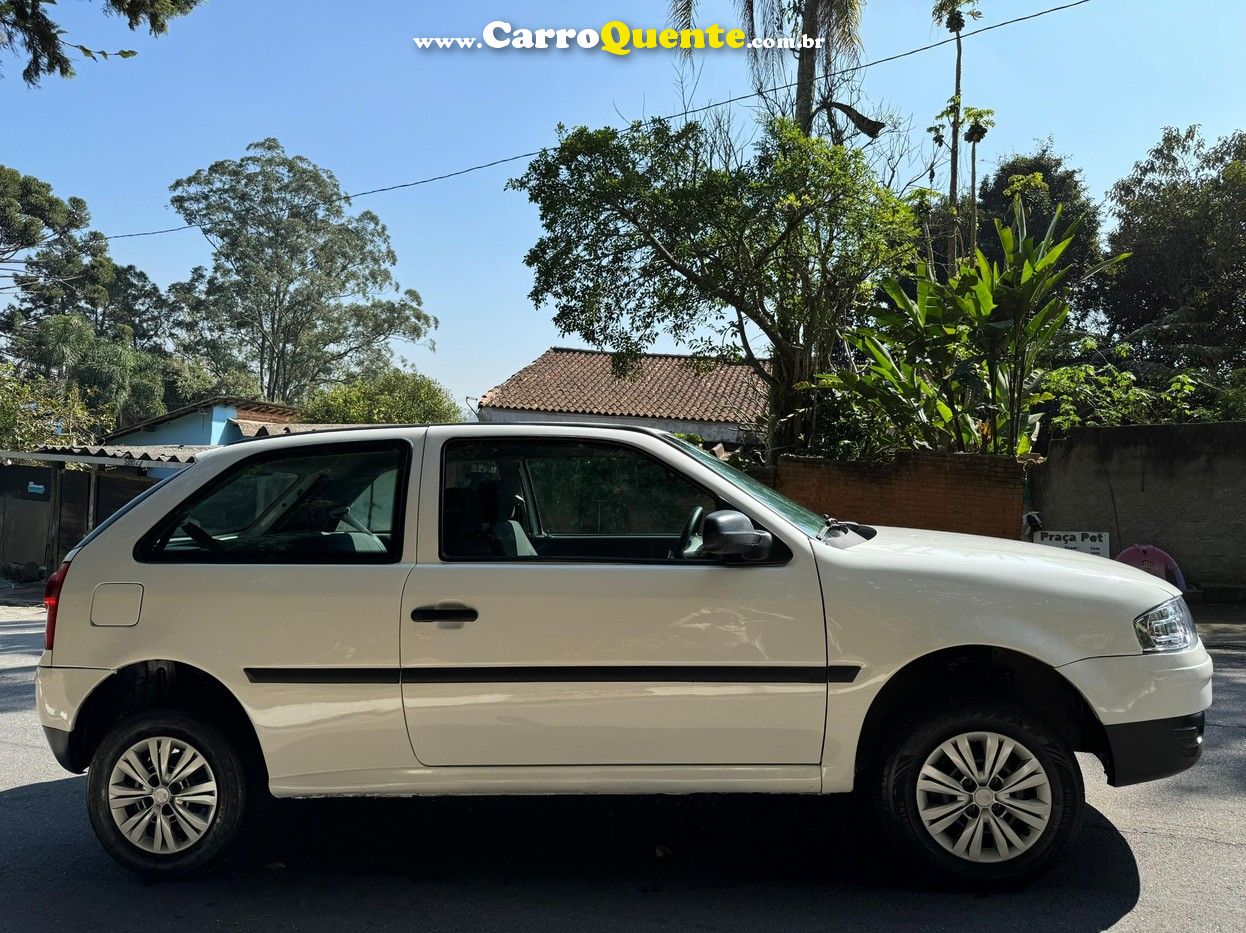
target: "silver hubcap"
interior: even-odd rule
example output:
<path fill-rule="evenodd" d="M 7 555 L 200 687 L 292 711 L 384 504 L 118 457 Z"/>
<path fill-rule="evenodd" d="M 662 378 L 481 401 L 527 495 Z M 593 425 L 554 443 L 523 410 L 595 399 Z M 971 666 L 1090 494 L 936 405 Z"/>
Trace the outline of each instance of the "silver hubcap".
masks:
<path fill-rule="evenodd" d="M 999 862 L 1014 858 L 1030 848 L 1047 828 L 1051 812 L 1051 786 L 1046 772 L 1032 753 L 1015 740 L 994 732 L 967 732 L 947 740 L 928 756 L 920 770 L 916 794 L 917 810 L 926 829 L 945 850 L 972 862 Z"/>
<path fill-rule="evenodd" d="M 112 817 L 123 835 L 138 848 L 154 854 L 169 854 L 183 851 L 198 842 L 211 826 L 217 807 L 218 793 L 214 775 L 204 756 L 188 743 L 180 739 L 160 736 L 144 739 L 130 747 L 117 761 L 110 776 L 108 794 Z"/>

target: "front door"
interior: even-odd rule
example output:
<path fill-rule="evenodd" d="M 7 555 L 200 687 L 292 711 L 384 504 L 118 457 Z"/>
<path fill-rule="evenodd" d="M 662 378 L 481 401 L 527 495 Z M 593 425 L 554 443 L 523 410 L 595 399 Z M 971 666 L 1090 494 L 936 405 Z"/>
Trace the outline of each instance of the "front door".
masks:
<path fill-rule="evenodd" d="M 424 765 L 808 764 L 820 761 L 827 695 L 826 646 L 821 592 L 807 537 L 776 534 L 773 560 L 753 565 L 699 555 L 698 517 L 730 503 L 684 473 L 686 459 L 656 437 L 635 434 L 632 442 L 501 432 L 498 437 L 464 436 L 448 428 L 429 430 L 420 493 L 419 560 L 405 584 L 401 635 L 403 698 L 413 749 Z"/>

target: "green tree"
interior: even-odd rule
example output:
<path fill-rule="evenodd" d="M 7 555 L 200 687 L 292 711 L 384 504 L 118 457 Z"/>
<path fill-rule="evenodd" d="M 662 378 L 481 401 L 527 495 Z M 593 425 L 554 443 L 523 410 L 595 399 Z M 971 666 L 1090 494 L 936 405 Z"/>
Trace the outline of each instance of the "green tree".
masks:
<path fill-rule="evenodd" d="M 131 50 L 121 50 L 111 53 L 69 41 L 64 29 L 51 19 L 46 8 L 54 5 L 56 0 L 0 0 L 0 51 L 28 58 L 21 75 L 28 85 L 37 86 L 44 75 L 55 75 L 68 78 L 75 74 L 69 55 L 72 49 L 91 60 L 112 55 L 127 58 L 137 54 Z M 201 0 L 104 0 L 103 7 L 106 14 L 124 16 L 131 31 L 145 25 L 153 36 L 166 32 L 169 19 L 189 13 Z"/>
<path fill-rule="evenodd" d="M 105 287 L 112 277 L 112 265 L 103 236 L 87 230 L 91 218 L 84 200 L 74 197 L 63 199 L 55 195 L 50 184 L 0 164 L 0 295 L 20 295 L 37 306 L 37 313 L 55 313 L 102 300 Z M 18 322 L 31 313 L 11 306 L 0 315 L 0 332 L 11 333 Z"/>
<path fill-rule="evenodd" d="M 1103 260 L 1100 207 L 1088 192 L 1080 170 L 1069 164 L 1068 158 L 1055 152 L 1051 141 L 1045 141 L 1033 153 L 1014 153 L 1003 158 L 994 172 L 986 175 L 976 193 L 979 220 L 989 228 L 995 220 L 1010 224 L 1016 195 L 1022 194 L 1029 224 L 1033 229 L 1046 229 L 1061 204 L 1066 216 L 1082 218 L 1063 259 L 1070 267 L 1068 295 L 1075 321 L 1084 327 L 1095 304 L 1095 292 L 1112 274 L 1099 279 L 1087 279 L 1085 273 Z M 1003 258 L 996 238 L 987 237 L 980 246 L 990 262 L 999 262 Z"/>
<path fill-rule="evenodd" d="M 98 433 L 106 433 L 126 424 L 164 413 L 164 368 L 161 356 L 134 348 L 132 335 L 126 325 L 116 325 L 106 337 L 98 335 L 89 320 L 80 313 L 48 315 L 22 329 L 14 340 L 15 356 L 23 361 L 25 371 L 58 387 L 63 399 L 73 395 L 81 398 L 91 414 L 91 426 Z"/>
<path fill-rule="evenodd" d="M 461 420 L 459 406 L 443 386 L 428 376 L 412 371 L 391 368 L 374 375 L 362 376 L 314 395 L 304 407 L 303 418 L 310 422 L 336 424 L 390 424 L 453 423 Z"/>
<path fill-rule="evenodd" d="M 160 288 L 142 271 L 133 265 L 115 266 L 111 281 L 107 283 L 104 300 L 96 307 L 92 322 L 97 333 L 107 333 L 121 327 L 127 328 L 134 349 L 160 353 L 165 352 L 173 335 L 171 302 Z"/>
<path fill-rule="evenodd" d="M 288 155 L 278 141 L 270 138 L 251 144 L 242 159 L 221 161 L 173 183 L 171 202 L 187 223 L 197 225 L 215 250 L 211 271 L 197 270 L 190 280 L 169 290 L 180 306 L 184 345 L 193 356 L 217 359 L 220 367 L 250 371 L 266 398 L 290 404 L 350 371 L 384 365 L 391 359 L 390 340 L 423 341 L 438 322 L 424 310 L 418 292 L 400 289 L 390 270 L 397 261 L 385 227 L 371 211 L 347 215 L 348 200 L 334 175 L 302 156 Z"/>
<path fill-rule="evenodd" d="M 89 416 L 81 400 L 75 392 L 65 393 L 49 381 L 20 373 L 12 364 L 0 363 L 0 449 L 23 451 L 47 443 L 72 443 L 86 440 L 89 436 Z"/>
<path fill-rule="evenodd" d="M 1246 132 L 1236 132 L 1209 145 L 1194 126 L 1184 130 L 1166 128 L 1158 144 L 1112 189 L 1111 198 L 1118 224 L 1107 238 L 1111 249 L 1132 251 L 1132 262 L 1114 271 L 1102 291 L 1102 309 L 1110 336 L 1133 344 L 1144 375 L 1158 367 L 1158 379 L 1182 369 L 1200 368 L 1224 378 L 1234 368 L 1246 365 Z"/>
<path fill-rule="evenodd" d="M 802 443 L 806 420 L 801 388 L 831 365 L 843 330 L 868 304 L 877 280 L 911 261 L 915 234 L 911 210 L 873 177 L 861 152 L 803 136 L 795 123 L 779 120 L 770 125 L 753 152 L 740 152 L 701 125 L 635 124 L 628 130 L 560 129 L 560 144 L 537 158 L 509 187 L 524 191 L 539 208 L 544 233 L 524 259 L 536 276 L 530 296 L 536 306 L 552 303 L 558 328 L 616 354 L 616 370 L 625 373 L 638 355 L 664 333 L 704 357 L 743 358 L 769 388 L 771 434 L 775 445 L 789 449 Z"/>

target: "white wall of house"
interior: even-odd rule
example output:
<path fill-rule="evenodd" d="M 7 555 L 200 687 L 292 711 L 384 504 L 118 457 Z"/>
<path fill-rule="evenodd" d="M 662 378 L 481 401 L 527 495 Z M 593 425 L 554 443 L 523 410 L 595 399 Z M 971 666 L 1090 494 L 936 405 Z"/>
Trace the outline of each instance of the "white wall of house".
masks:
<path fill-rule="evenodd" d="M 481 423 L 518 424 L 539 422 L 566 423 L 587 423 L 649 427 L 680 434 L 695 434 L 712 443 L 720 442 L 729 444 L 756 443 L 755 432 L 731 423 L 657 418 L 504 409 L 481 406 L 478 411 Z"/>

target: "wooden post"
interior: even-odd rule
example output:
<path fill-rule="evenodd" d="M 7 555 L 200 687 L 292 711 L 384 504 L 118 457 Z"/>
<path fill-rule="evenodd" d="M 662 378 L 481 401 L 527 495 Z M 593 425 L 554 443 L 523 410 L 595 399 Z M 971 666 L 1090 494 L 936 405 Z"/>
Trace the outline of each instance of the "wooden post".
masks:
<path fill-rule="evenodd" d="M 64 462 L 53 462 L 51 466 L 51 513 L 48 531 L 45 558 L 45 567 L 48 575 L 55 572 L 62 555 L 60 549 L 60 519 L 64 466 Z"/>
<path fill-rule="evenodd" d="M 99 480 L 99 465 L 91 464 L 88 480 L 88 504 L 86 528 L 87 534 L 95 528 L 97 515 L 98 484 Z"/>

